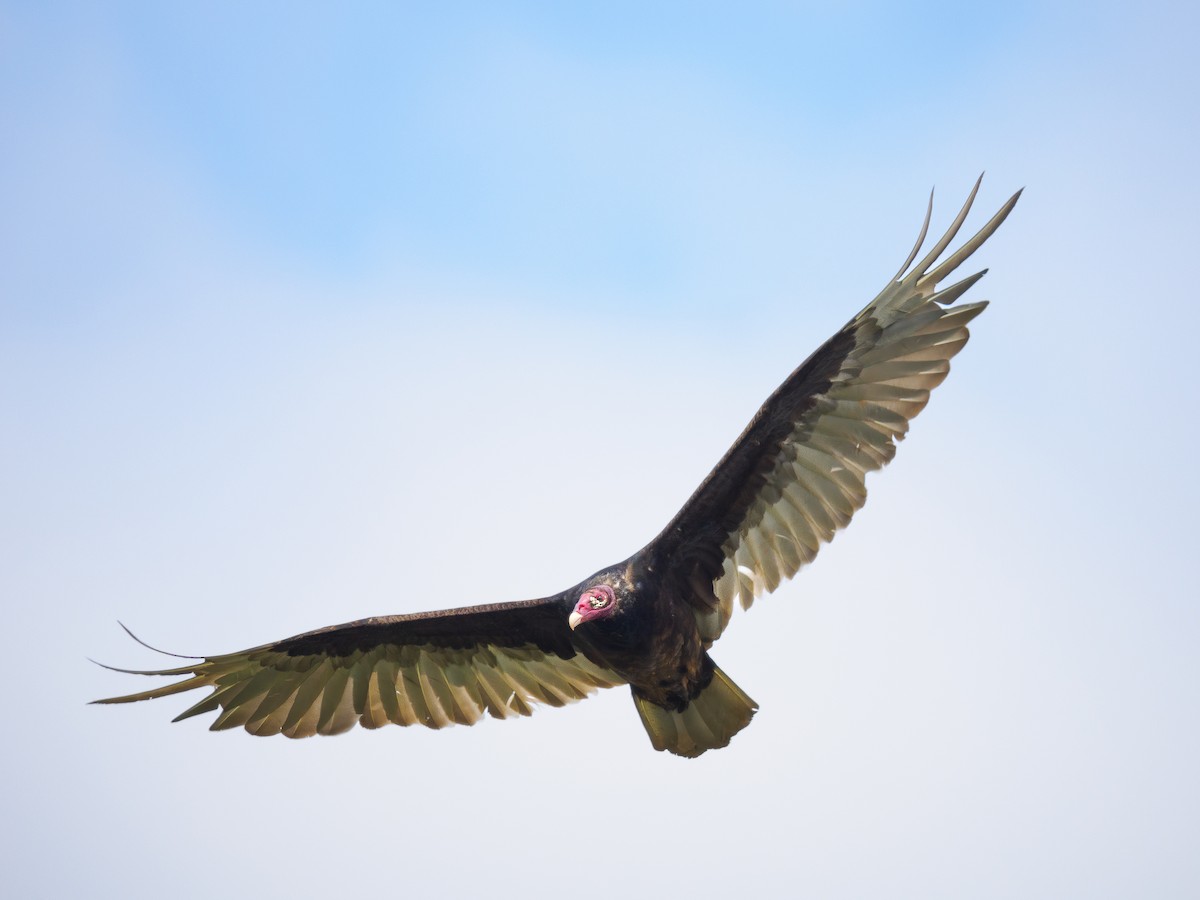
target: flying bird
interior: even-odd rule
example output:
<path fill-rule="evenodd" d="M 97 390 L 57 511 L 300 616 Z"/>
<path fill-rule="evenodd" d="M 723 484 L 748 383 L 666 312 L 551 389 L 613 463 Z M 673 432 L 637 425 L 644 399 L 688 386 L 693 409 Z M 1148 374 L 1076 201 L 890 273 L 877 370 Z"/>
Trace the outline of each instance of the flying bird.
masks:
<path fill-rule="evenodd" d="M 303 737 L 387 725 L 472 725 L 486 713 L 498 719 L 530 715 L 535 705 L 560 706 L 586 697 L 596 689 L 626 684 L 654 748 L 690 758 L 723 746 L 752 720 L 758 705 L 708 655 L 730 621 L 735 602 L 744 608 L 797 573 L 866 501 L 865 475 L 891 461 L 897 444 L 949 370 L 949 361 L 969 339 L 967 325 L 984 310 L 987 302 L 955 303 L 986 273 L 986 269 L 941 289 L 937 287 L 991 236 L 1016 204 L 1020 190 L 969 240 L 941 260 L 967 216 L 980 186 L 979 180 L 944 236 L 913 266 L 929 229 L 932 195 L 915 248 L 882 292 L 797 368 L 759 409 L 741 435 L 671 521 L 645 548 L 550 598 L 366 619 L 328 627 L 236 653 L 189 659 L 184 666 L 129 674 L 183 677 L 173 683 L 96 703 L 129 703 L 210 687 L 211 692 L 174 721 L 219 710 L 211 729 L 243 727 L 252 734 Z"/>

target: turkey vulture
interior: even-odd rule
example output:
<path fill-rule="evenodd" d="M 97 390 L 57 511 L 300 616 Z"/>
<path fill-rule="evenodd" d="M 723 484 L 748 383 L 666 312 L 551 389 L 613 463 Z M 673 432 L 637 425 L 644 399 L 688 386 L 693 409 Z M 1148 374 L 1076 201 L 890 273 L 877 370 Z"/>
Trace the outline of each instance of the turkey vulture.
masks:
<path fill-rule="evenodd" d="M 750 721 L 758 705 L 716 665 L 707 652 L 726 628 L 736 600 L 743 608 L 799 571 L 866 501 L 865 474 L 883 467 L 968 338 L 967 324 L 984 310 L 986 302 L 952 305 L 987 272 L 981 271 L 940 290 L 939 284 L 991 236 L 1019 200 L 1019 191 L 964 245 L 939 262 L 966 218 L 979 187 L 978 181 L 944 237 L 911 269 L 929 229 L 932 196 L 917 243 L 895 277 L 878 296 L 793 372 L 762 406 L 723 458 L 659 535 L 640 551 L 550 598 L 364 619 L 230 654 L 196 658 L 182 666 L 154 671 L 116 670 L 145 675 L 186 676 L 168 685 L 96 703 L 127 703 L 210 687 L 213 691 L 175 719 L 221 710 L 211 729 L 242 727 L 253 734 L 295 737 L 339 733 L 354 726 L 473 724 L 487 712 L 497 718 L 530 714 L 535 703 L 562 706 L 601 688 L 627 684 L 654 748 L 690 758 L 723 746 Z"/>

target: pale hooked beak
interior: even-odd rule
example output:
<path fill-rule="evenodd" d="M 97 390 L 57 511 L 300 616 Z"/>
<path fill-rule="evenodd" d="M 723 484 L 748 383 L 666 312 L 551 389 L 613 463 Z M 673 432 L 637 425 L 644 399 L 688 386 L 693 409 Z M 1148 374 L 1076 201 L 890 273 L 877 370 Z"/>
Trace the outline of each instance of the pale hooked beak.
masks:
<path fill-rule="evenodd" d="M 568 623 L 571 630 L 574 630 L 583 620 L 582 615 L 576 610 L 571 613 L 568 619 Z"/>

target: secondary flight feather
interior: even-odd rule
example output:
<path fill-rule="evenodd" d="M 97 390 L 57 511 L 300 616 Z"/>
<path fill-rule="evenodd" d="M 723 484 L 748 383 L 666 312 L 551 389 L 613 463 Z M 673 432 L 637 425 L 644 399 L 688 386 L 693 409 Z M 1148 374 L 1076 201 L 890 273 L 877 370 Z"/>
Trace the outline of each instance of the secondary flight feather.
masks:
<path fill-rule="evenodd" d="M 232 654 L 192 658 L 185 665 L 153 671 L 117 671 L 182 679 L 149 690 L 95 702 L 124 704 L 203 688 L 211 691 L 175 719 L 216 712 L 212 730 L 242 727 L 253 734 L 301 737 L 390 724 L 439 727 L 530 714 L 537 705 L 562 706 L 603 688 L 627 684 L 654 748 L 690 758 L 725 745 L 751 721 L 758 705 L 714 663 L 708 651 L 723 632 L 737 603 L 744 608 L 797 573 L 866 501 L 865 474 L 884 466 L 969 337 L 967 325 L 984 310 L 986 302 L 956 303 L 986 273 L 986 269 L 939 289 L 939 285 L 991 236 L 1016 204 L 1019 191 L 960 248 L 943 257 L 965 221 L 980 186 L 978 181 L 946 233 L 915 265 L 930 224 L 932 196 L 917 243 L 898 272 L 877 297 L 802 363 L 766 401 L 734 444 L 663 531 L 642 550 L 549 598 L 415 614 L 370 618 L 317 630 Z"/>

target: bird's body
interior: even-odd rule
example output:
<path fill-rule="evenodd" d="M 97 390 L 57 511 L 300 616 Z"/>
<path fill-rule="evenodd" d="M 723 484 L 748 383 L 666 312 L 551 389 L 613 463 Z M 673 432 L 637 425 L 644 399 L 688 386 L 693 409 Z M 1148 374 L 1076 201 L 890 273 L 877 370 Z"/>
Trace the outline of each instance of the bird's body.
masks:
<path fill-rule="evenodd" d="M 937 264 L 966 217 L 979 185 L 935 249 L 910 269 L 930 224 L 928 212 L 917 246 L 884 291 L 787 378 L 672 521 L 651 543 L 630 557 L 547 599 L 361 620 L 308 633 L 249 650 L 140 674 L 188 676 L 164 687 L 98 702 L 131 702 L 209 686 L 214 691 L 178 718 L 221 709 L 212 729 L 242 726 L 253 733 L 298 737 L 361 726 L 472 724 L 486 712 L 496 718 L 529 714 L 534 702 L 558 706 L 584 697 L 596 688 L 628 684 L 654 747 L 690 757 L 724 745 L 749 722 L 758 706 L 712 661 L 708 651 L 729 622 L 736 599 L 743 607 L 797 573 L 865 501 L 865 474 L 884 465 L 968 338 L 966 324 L 983 310 L 985 302 L 950 306 L 985 273 L 981 272 L 938 292 L 937 284 L 989 238 L 1017 202 L 1015 194 L 968 243 Z"/>

